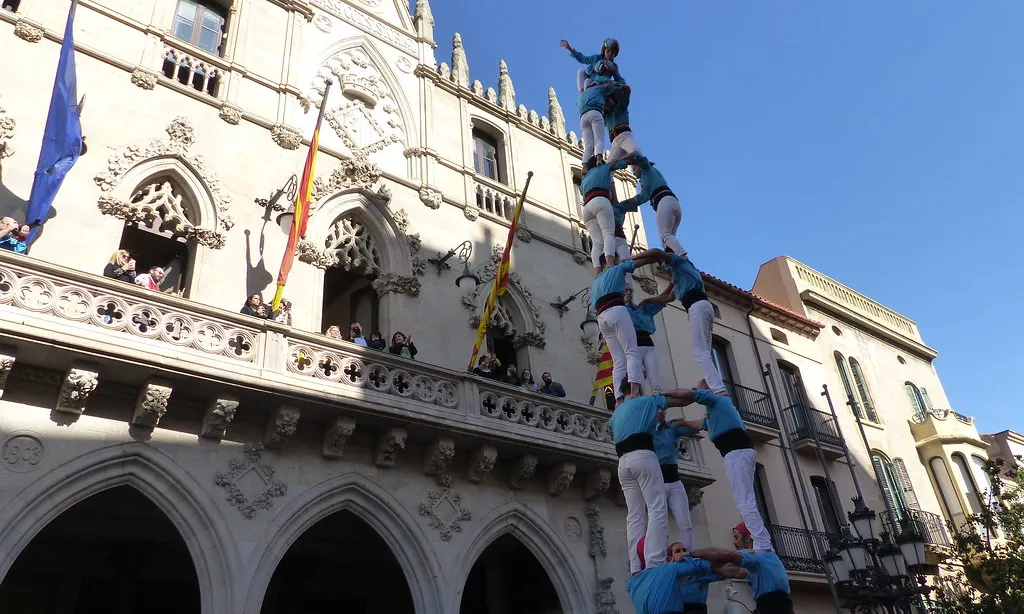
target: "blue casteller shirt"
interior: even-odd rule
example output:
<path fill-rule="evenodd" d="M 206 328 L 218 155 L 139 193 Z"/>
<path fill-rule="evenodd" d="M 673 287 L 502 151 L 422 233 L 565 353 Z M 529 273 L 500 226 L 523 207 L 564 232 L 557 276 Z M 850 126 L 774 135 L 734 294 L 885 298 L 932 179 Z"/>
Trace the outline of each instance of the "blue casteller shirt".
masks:
<path fill-rule="evenodd" d="M 748 570 L 748 579 L 753 595 L 756 599 L 766 594 L 779 591 L 789 594 L 791 593 L 788 576 L 783 564 L 776 554 L 772 552 L 758 552 L 740 551 L 743 561 L 740 566 Z"/>
<path fill-rule="evenodd" d="M 660 465 L 678 465 L 678 442 L 680 437 L 697 434 L 697 430 L 684 426 L 673 426 L 666 423 L 661 423 L 658 427 L 654 435 L 654 448 Z"/>
<path fill-rule="evenodd" d="M 578 102 L 578 111 L 581 116 L 585 113 L 591 110 L 595 110 L 603 113 L 605 99 L 604 95 L 605 93 L 604 89 L 598 85 L 587 88 L 579 95 Z"/>
<path fill-rule="evenodd" d="M 652 166 L 647 158 L 639 154 L 634 157 L 634 163 L 640 168 L 640 175 L 639 179 L 641 188 L 636 197 L 636 204 L 641 205 L 651 200 L 652 195 L 657 191 L 668 186 L 667 182 L 659 170 Z"/>
<path fill-rule="evenodd" d="M 630 98 L 630 92 L 618 84 L 613 84 L 605 89 L 605 96 L 616 95 L 619 99 L 618 103 L 609 111 L 604 113 L 604 117 L 606 128 L 610 131 L 619 126 L 629 124 L 629 114 L 628 109 Z"/>
<path fill-rule="evenodd" d="M 593 168 L 584 175 L 581 182 L 580 190 L 584 197 L 592 190 L 597 189 L 601 189 L 610 193 L 612 188 L 612 171 L 619 170 L 625 168 L 628 163 L 624 160 L 619 160 L 612 164 L 602 164 Z"/>
<path fill-rule="evenodd" d="M 657 410 L 667 408 L 667 399 L 661 395 L 644 395 L 631 399 L 627 399 L 615 409 L 610 420 L 614 443 L 618 443 L 632 435 L 646 433 L 653 435 L 657 427 Z"/>
<path fill-rule="evenodd" d="M 627 260 L 617 265 L 607 268 L 594 278 L 591 289 L 591 299 L 592 305 L 596 307 L 596 301 L 605 296 L 611 294 L 617 294 L 624 295 L 626 286 L 625 281 L 625 274 L 633 272 L 636 268 L 635 260 Z"/>
<path fill-rule="evenodd" d="M 612 205 L 616 227 L 622 227 L 625 222 L 626 214 L 630 212 L 634 212 L 638 211 L 638 206 L 642 203 L 637 202 L 632 204 L 615 203 Z"/>
<path fill-rule="evenodd" d="M 689 578 L 710 578 L 719 579 L 717 575 L 711 573 L 708 561 L 686 558 L 679 562 L 671 562 L 646 569 L 631 577 L 627 584 L 626 588 L 637 614 L 660 614 L 681 612 L 685 603 L 706 603 L 706 583 L 704 583 L 704 601 L 699 601 L 699 592 L 695 595 L 692 589 L 687 589 L 685 597 L 694 598 L 693 602 L 685 599 L 679 580 Z M 687 585 L 695 584 L 695 580 L 690 580 Z"/>
<path fill-rule="evenodd" d="M 708 432 L 709 438 L 713 441 L 724 433 L 735 429 L 746 430 L 742 420 L 730 397 L 715 394 L 707 390 L 695 389 L 695 401 L 706 407 L 706 415 L 702 423 L 702 428 Z"/>
<path fill-rule="evenodd" d="M 581 64 L 587 65 L 586 73 L 587 77 L 593 79 L 600 76 L 596 71 L 597 64 L 604 59 L 601 53 L 590 55 L 585 55 L 575 50 L 569 52 L 575 60 Z M 618 71 L 617 62 L 613 76 L 616 82 L 626 83 Z"/>
<path fill-rule="evenodd" d="M 0 239 L 0 249 L 6 250 L 21 254 L 25 254 L 27 251 L 27 242 L 18 239 L 12 234 Z"/>
<path fill-rule="evenodd" d="M 665 303 L 648 302 L 638 306 L 631 304 L 626 305 L 628 310 L 636 332 L 643 332 L 652 335 L 656 332 L 656 324 L 654 318 L 665 306 Z"/>
<path fill-rule="evenodd" d="M 688 257 L 675 254 L 670 254 L 671 258 L 667 266 L 671 274 L 672 280 L 675 285 L 675 295 L 678 300 L 684 301 L 684 296 L 689 292 L 705 292 L 704 285 L 700 271 L 695 267 Z"/>

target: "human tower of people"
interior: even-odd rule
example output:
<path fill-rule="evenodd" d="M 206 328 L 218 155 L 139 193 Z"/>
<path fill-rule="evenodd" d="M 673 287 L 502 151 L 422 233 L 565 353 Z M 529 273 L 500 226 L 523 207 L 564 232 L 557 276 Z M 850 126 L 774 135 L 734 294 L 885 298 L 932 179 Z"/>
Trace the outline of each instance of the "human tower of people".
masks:
<path fill-rule="evenodd" d="M 682 218 L 680 203 L 655 165 L 642 153 L 629 124 L 630 89 L 617 68 L 618 40 L 606 39 L 599 54 L 583 55 L 562 39 L 561 44 L 584 68 L 578 72 L 578 106 L 584 145 L 583 220 L 593 241 L 591 256 L 595 274 L 590 293 L 601 332 L 612 357 L 616 407 L 610 422 L 618 460 L 618 476 L 627 507 L 626 529 L 631 577 L 626 588 L 638 614 L 672 614 L 682 612 L 706 612 L 708 584 L 726 578 L 747 578 L 761 614 L 793 613 L 788 577 L 757 508 L 754 487 L 756 451 L 713 359 L 711 346 L 714 311 L 705 292 L 702 276 L 675 235 Z M 733 548 L 695 548 L 687 495 L 678 475 L 678 438 L 704 430 L 723 457 L 725 474 L 742 521 L 733 531 Z M 663 390 L 654 341 L 656 313 L 676 299 L 688 313 L 694 358 L 705 376 L 691 389 Z M 631 255 L 622 227 L 626 214 L 647 202 L 655 210 L 658 233 L 664 248 Z M 671 274 L 672 282 L 662 294 L 633 304 L 631 274 L 637 267 L 660 262 Z M 611 203 L 612 172 L 629 166 L 639 179 L 637 196 L 617 204 Z M 706 408 L 702 419 L 666 421 L 665 412 L 668 407 L 685 407 L 696 402 Z M 674 517 L 679 540 L 669 545 L 668 510 Z M 612 146 L 607 161 L 604 157 L 606 129 Z M 648 395 L 640 387 L 646 370 Z"/>

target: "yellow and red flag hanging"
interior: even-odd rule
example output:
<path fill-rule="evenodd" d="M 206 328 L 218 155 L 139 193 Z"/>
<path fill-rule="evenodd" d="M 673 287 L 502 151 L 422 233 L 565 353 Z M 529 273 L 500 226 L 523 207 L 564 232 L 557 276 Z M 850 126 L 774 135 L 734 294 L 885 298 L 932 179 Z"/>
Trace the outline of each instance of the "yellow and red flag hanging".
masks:
<path fill-rule="evenodd" d="M 283 291 L 293 263 L 298 242 L 305 236 L 309 216 L 316 158 L 318 150 L 319 136 L 322 121 L 325 113 L 327 96 L 333 81 L 327 80 L 318 118 L 314 130 L 309 150 L 298 187 L 292 223 L 277 280 L 277 285 L 271 308 L 272 312 L 276 312 L 280 307 L 283 296 Z"/>
<path fill-rule="evenodd" d="M 510 255 L 516 236 L 517 228 L 525 200 L 525 196 L 534 172 L 530 171 L 513 216 L 504 250 L 496 272 L 492 288 L 482 314 L 469 364 L 469 369 L 473 368 L 481 347 L 485 339 L 491 314 L 497 299 L 504 294 L 507 288 L 511 271 Z"/>
<path fill-rule="evenodd" d="M 613 384 L 613 360 L 606 343 L 602 342 L 601 349 L 601 357 L 592 391 L 592 397 L 598 396 L 596 394 L 605 387 Z"/>

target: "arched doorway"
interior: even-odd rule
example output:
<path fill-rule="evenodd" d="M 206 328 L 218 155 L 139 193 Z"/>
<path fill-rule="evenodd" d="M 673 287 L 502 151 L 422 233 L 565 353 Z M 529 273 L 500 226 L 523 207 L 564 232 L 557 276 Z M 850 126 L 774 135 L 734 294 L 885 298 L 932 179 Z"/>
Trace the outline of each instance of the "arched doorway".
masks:
<path fill-rule="evenodd" d="M 161 291 L 188 296 L 196 248 L 195 241 L 187 238 L 190 231 L 194 230 L 199 221 L 195 209 L 185 198 L 186 192 L 173 175 L 164 174 L 147 179 L 134 191 L 130 200 L 130 207 L 137 221 L 126 222 L 118 248 L 129 251 L 136 262 L 136 274 L 148 273 L 152 267 L 161 267 L 165 272 L 165 277 L 159 285 Z"/>
<path fill-rule="evenodd" d="M 516 343 L 516 336 L 521 329 L 514 320 L 511 311 L 502 299 L 498 299 L 490 319 L 486 339 L 487 352 L 497 357 L 505 370 L 509 365 L 515 365 L 520 373 L 529 367 L 528 353 L 525 347 Z"/>
<path fill-rule="evenodd" d="M 60 614 L 130 614 L 134 612 L 188 614 L 201 612 L 199 586 L 194 565 L 184 540 L 168 518 L 152 501 L 131 486 L 118 486 L 101 492 L 78 503 L 49 523 L 20 554 L 0 586 L 0 612 Z"/>
<path fill-rule="evenodd" d="M 336 257 L 336 263 L 325 271 L 322 312 L 322 327 L 324 331 L 335 324 L 347 335 L 351 324 L 358 321 L 362 326 L 364 336 L 368 338 L 371 332 L 381 330 L 379 297 L 372 284 L 381 272 L 381 255 L 370 231 L 356 213 L 337 220 L 332 226 L 325 242 L 325 249 Z"/>
<path fill-rule="evenodd" d="M 261 614 L 302 614 L 316 612 L 343 612 L 347 614 L 414 614 L 412 596 L 399 561 L 383 539 L 365 522 L 352 512 L 344 510 L 330 515 L 313 525 L 294 542 L 274 572 L 266 592 L 261 610 Z"/>
<path fill-rule="evenodd" d="M 520 541 L 510 534 L 505 534 L 491 543 L 478 559 L 471 570 L 464 587 L 459 614 L 562 614 L 563 610 L 554 586 L 543 567 L 533 554 Z"/>

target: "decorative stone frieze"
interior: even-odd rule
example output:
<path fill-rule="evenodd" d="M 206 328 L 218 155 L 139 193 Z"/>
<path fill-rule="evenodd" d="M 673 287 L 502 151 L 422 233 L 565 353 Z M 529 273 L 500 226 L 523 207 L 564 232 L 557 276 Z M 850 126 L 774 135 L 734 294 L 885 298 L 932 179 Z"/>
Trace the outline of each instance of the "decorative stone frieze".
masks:
<path fill-rule="evenodd" d="M 173 384 L 168 381 L 150 378 L 140 390 L 136 401 L 134 414 L 131 423 L 136 426 L 148 428 L 155 428 L 165 413 L 173 390 Z"/>
<path fill-rule="evenodd" d="M 655 295 L 659 294 L 659 290 L 657 282 L 654 278 L 641 275 L 642 276 L 634 276 L 633 279 L 638 282 L 641 289 L 648 295 Z"/>
<path fill-rule="evenodd" d="M 19 38 L 31 43 L 36 43 L 41 41 L 44 35 L 44 30 L 41 25 L 27 19 L 21 18 L 15 23 L 14 34 Z"/>
<path fill-rule="evenodd" d="M 219 117 L 226 122 L 232 125 L 237 125 L 240 123 L 242 116 L 242 109 L 229 103 L 224 103 L 221 107 L 219 113 Z"/>
<path fill-rule="evenodd" d="M 529 453 L 525 453 L 514 460 L 511 465 L 509 471 L 509 486 L 514 490 L 521 490 L 530 482 L 535 474 L 538 463 L 538 458 L 535 454 Z"/>
<path fill-rule="evenodd" d="M 611 482 L 611 471 L 606 468 L 597 468 L 588 472 L 584 489 L 584 496 L 586 500 L 591 501 L 600 498 L 609 489 Z"/>
<path fill-rule="evenodd" d="M 532 233 L 529 229 L 522 225 L 517 226 L 516 236 L 518 240 L 522 242 L 527 243 L 531 242 L 533 237 Z"/>
<path fill-rule="evenodd" d="M 377 441 L 375 452 L 374 464 L 379 467 L 388 468 L 394 467 L 398 451 L 405 449 L 407 440 L 407 432 L 404 428 L 398 427 L 392 427 L 379 437 Z"/>
<path fill-rule="evenodd" d="M 471 512 L 463 507 L 461 495 L 446 487 L 429 492 L 427 501 L 419 505 L 419 514 L 427 518 L 429 524 L 433 529 L 437 530 L 442 541 L 450 541 L 454 533 L 458 533 L 462 531 L 461 523 L 471 520 Z"/>
<path fill-rule="evenodd" d="M 601 512 L 599 504 L 595 501 L 589 501 L 586 506 L 586 517 L 590 536 L 589 555 L 596 559 L 599 555 L 602 559 L 607 556 L 607 548 L 604 534 L 604 530 L 601 520 Z"/>
<path fill-rule="evenodd" d="M 602 357 L 601 348 L 597 338 L 584 334 L 580 336 L 580 340 L 585 350 L 587 362 L 594 365 L 599 365 Z"/>
<path fill-rule="evenodd" d="M 296 432 L 301 412 L 299 408 L 285 405 L 273 411 L 267 423 L 264 438 L 264 445 L 270 449 L 279 449 L 286 446 L 290 437 Z"/>
<path fill-rule="evenodd" d="M 239 404 L 238 398 L 230 396 L 222 396 L 211 400 L 204 416 L 201 429 L 200 436 L 208 439 L 219 440 L 223 438 L 237 411 Z"/>
<path fill-rule="evenodd" d="M 275 471 L 272 466 L 262 461 L 263 443 L 249 443 L 244 446 L 243 451 L 244 456 L 242 460 L 231 460 L 229 472 L 215 474 L 215 484 L 227 491 L 227 501 L 246 518 L 251 520 L 262 510 L 271 509 L 274 499 L 287 494 L 287 484 L 274 479 Z M 250 498 L 240 487 L 239 480 L 251 471 L 256 472 L 264 486 L 263 490 Z"/>
<path fill-rule="evenodd" d="M 480 393 L 480 415 L 492 418 L 594 441 L 610 442 L 611 434 L 607 421 L 597 416 L 588 416 L 543 404 L 543 399 L 528 393 L 521 394 L 496 389 L 492 390 L 482 383 Z"/>
<path fill-rule="evenodd" d="M 455 454 L 455 444 L 454 439 L 447 437 L 442 437 L 437 439 L 425 449 L 424 458 L 423 474 L 429 476 L 437 476 L 444 473 L 453 459 Z"/>
<path fill-rule="evenodd" d="M 617 602 L 611 587 L 614 585 L 614 577 L 601 577 L 599 580 L 599 589 L 595 594 L 596 614 L 620 614 L 619 610 L 616 606 Z"/>
<path fill-rule="evenodd" d="M 4 107 L 0 105 L 0 160 L 12 156 L 14 151 L 10 144 L 11 139 L 15 136 L 16 125 L 16 121 L 9 115 Z"/>
<path fill-rule="evenodd" d="M 421 202 L 428 207 L 435 210 L 439 208 L 443 200 L 443 194 L 438 190 L 428 186 L 420 187 L 419 194 Z"/>
<path fill-rule="evenodd" d="M 337 459 L 343 456 L 345 444 L 354 432 L 356 425 L 356 421 L 352 418 L 343 416 L 335 419 L 324 431 L 321 443 L 321 454 L 326 458 Z"/>
<path fill-rule="evenodd" d="M 377 165 L 365 158 L 343 158 L 339 164 L 326 179 L 318 177 L 314 182 L 312 193 L 312 200 L 317 201 L 335 192 L 352 188 L 358 188 L 368 190 L 372 190 L 382 176 L 382 171 Z"/>
<path fill-rule="evenodd" d="M 572 255 L 574 260 L 577 264 L 582 265 L 586 264 L 590 261 L 590 257 L 584 252 L 580 250 L 575 250 Z"/>
<path fill-rule="evenodd" d="M 84 413 L 87 400 L 98 384 L 98 367 L 79 365 L 68 370 L 63 380 L 55 410 L 59 412 L 78 415 Z"/>
<path fill-rule="evenodd" d="M 283 124 L 276 124 L 271 129 L 271 136 L 274 142 L 283 149 L 290 150 L 298 149 L 302 143 L 302 135 L 297 129 Z"/>
<path fill-rule="evenodd" d="M 388 272 L 381 273 L 371 284 L 379 297 L 389 293 L 402 293 L 417 296 L 421 290 L 421 282 L 416 276 L 405 276 Z"/>
<path fill-rule="evenodd" d="M 558 496 L 567 490 L 572 483 L 576 472 L 576 467 L 575 463 L 568 461 L 559 461 L 548 471 L 548 493 L 553 496 Z"/>
<path fill-rule="evenodd" d="M 140 66 L 135 68 L 131 74 L 130 79 L 132 84 L 137 86 L 142 89 L 147 90 L 154 90 L 159 79 L 159 74 L 150 70 Z"/>
<path fill-rule="evenodd" d="M 467 480 L 473 483 L 480 483 L 494 470 L 498 455 L 497 449 L 492 445 L 484 444 L 475 452 L 470 461 L 467 472 Z"/>
<path fill-rule="evenodd" d="M 479 218 L 480 210 L 476 206 L 467 204 L 463 210 L 464 215 L 467 219 L 471 221 L 475 221 Z"/>

